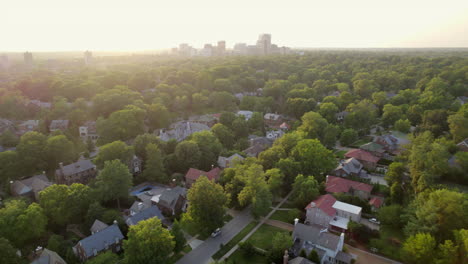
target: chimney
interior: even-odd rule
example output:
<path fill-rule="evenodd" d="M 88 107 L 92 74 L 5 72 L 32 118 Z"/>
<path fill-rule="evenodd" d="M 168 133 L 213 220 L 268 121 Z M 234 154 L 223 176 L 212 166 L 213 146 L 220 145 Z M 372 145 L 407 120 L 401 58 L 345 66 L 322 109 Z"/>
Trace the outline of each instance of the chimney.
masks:
<path fill-rule="evenodd" d="M 143 204 L 144 203 L 140 202 L 138 204 L 138 209 L 140 212 L 143 208 Z"/>
<path fill-rule="evenodd" d="M 60 168 L 63 169 L 63 162 L 60 162 L 59 165 Z"/>
<path fill-rule="evenodd" d="M 283 264 L 288 264 L 289 260 L 289 257 L 288 250 L 285 250 L 285 253 L 283 257 Z"/>
<path fill-rule="evenodd" d="M 299 221 L 298 217 L 297 219 L 296 217 L 294 220 L 294 225 L 297 225 Z"/>
<path fill-rule="evenodd" d="M 114 220 L 113 223 L 115 225 L 119 224 L 118 223 L 117 220 Z"/>
<path fill-rule="evenodd" d="M 326 179 L 326 183 L 328 183 L 329 176 L 327 174 Z"/>

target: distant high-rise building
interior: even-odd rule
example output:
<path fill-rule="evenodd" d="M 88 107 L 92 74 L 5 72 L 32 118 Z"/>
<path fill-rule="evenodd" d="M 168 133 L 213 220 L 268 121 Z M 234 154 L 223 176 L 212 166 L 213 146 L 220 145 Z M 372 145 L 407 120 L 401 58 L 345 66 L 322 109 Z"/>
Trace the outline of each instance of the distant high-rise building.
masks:
<path fill-rule="evenodd" d="M 34 64 L 33 63 L 33 57 L 32 53 L 28 52 L 26 52 L 22 55 L 24 56 L 24 60 L 25 64 L 30 65 Z"/>
<path fill-rule="evenodd" d="M 1 55 L 0 58 L 0 68 L 6 69 L 9 68 L 9 60 L 7 55 Z"/>
<path fill-rule="evenodd" d="M 247 44 L 245 43 L 236 43 L 234 46 L 233 50 L 234 54 L 239 55 L 245 55 L 247 52 Z"/>
<path fill-rule="evenodd" d="M 210 44 L 205 44 L 203 49 L 200 51 L 200 55 L 208 57 L 213 56 L 213 46 Z"/>
<path fill-rule="evenodd" d="M 220 56 L 225 54 L 226 50 L 226 42 L 224 41 L 218 41 L 217 46 L 217 51 L 219 56 L 220 54 Z"/>
<path fill-rule="evenodd" d="M 260 54 L 265 55 L 269 54 L 271 50 L 271 34 L 260 34 L 258 39 L 257 42 L 257 47 Z"/>
<path fill-rule="evenodd" d="M 189 45 L 186 43 L 183 43 L 179 44 L 179 51 L 178 51 L 180 56 L 192 56 L 193 54 L 193 48 Z"/>
<path fill-rule="evenodd" d="M 88 51 L 85 51 L 84 54 L 84 61 L 85 65 L 88 65 L 92 63 L 92 52 Z"/>

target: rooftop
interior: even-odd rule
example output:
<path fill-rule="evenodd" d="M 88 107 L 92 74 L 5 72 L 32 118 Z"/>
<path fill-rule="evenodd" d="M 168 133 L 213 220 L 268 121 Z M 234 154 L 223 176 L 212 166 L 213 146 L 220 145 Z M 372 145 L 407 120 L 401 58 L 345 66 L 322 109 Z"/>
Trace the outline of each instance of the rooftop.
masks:
<path fill-rule="evenodd" d="M 76 162 L 65 166 L 61 166 L 57 171 L 57 172 L 61 171 L 65 176 L 72 175 L 82 172 L 83 172 L 96 167 L 89 159 L 81 159 Z"/>
<path fill-rule="evenodd" d="M 381 159 L 373 155 L 369 152 L 359 149 L 350 149 L 345 155 L 345 157 L 350 158 L 356 158 L 357 160 L 361 160 L 369 162 L 376 163 Z"/>
<path fill-rule="evenodd" d="M 104 250 L 109 246 L 121 241 L 124 237 L 119 228 L 117 224 L 113 224 L 104 229 L 85 238 L 79 241 L 78 244 L 81 245 L 84 250 L 87 257 L 94 256 L 94 249 L 98 252 Z"/>
<path fill-rule="evenodd" d="M 333 205 L 332 207 L 337 210 L 339 210 L 352 213 L 353 214 L 360 214 L 362 210 L 362 208 L 357 206 L 352 205 L 347 203 L 339 202 L 341 201 L 336 201 Z"/>
<path fill-rule="evenodd" d="M 330 216 L 334 216 L 336 214 L 336 210 L 333 208 L 333 204 L 336 202 L 336 198 L 329 194 L 324 194 L 326 195 L 319 196 L 316 200 L 312 201 L 309 205 L 306 206 L 305 210 L 316 207 L 321 209 L 324 212 Z"/>
<path fill-rule="evenodd" d="M 219 176 L 221 171 L 220 168 L 216 167 L 207 172 L 200 170 L 192 168 L 189 169 L 185 176 L 186 179 L 196 180 L 201 176 L 203 175 L 207 177 L 208 179 L 213 180 L 217 180 Z"/>
<path fill-rule="evenodd" d="M 358 190 L 371 193 L 373 186 L 368 184 L 350 180 L 339 177 L 332 176 L 328 175 L 326 179 L 326 190 L 327 192 L 336 193 L 347 193 L 352 188 L 356 190 Z"/>

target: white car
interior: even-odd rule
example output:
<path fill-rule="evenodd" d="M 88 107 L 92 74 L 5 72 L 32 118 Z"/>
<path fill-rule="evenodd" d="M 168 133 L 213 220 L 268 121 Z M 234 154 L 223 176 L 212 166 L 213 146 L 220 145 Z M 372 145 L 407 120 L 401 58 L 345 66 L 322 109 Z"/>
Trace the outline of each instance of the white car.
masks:
<path fill-rule="evenodd" d="M 379 222 L 376 218 L 371 218 L 370 217 L 369 222 L 374 223 L 379 225 L 380 224 L 380 220 Z"/>
<path fill-rule="evenodd" d="M 211 234 L 211 238 L 212 236 L 213 238 L 219 236 L 217 235 L 221 235 L 221 230 L 222 229 L 218 228 Z"/>

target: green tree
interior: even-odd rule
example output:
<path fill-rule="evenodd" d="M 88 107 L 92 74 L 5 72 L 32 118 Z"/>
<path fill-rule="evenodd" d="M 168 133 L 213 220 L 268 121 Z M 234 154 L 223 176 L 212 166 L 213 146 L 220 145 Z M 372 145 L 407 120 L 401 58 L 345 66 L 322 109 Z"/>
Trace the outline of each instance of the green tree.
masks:
<path fill-rule="evenodd" d="M 174 238 L 175 244 L 175 252 L 177 252 L 181 251 L 184 247 L 186 243 L 186 240 L 182 229 L 180 223 L 176 220 L 175 220 L 171 228 L 171 233 Z"/>
<path fill-rule="evenodd" d="M 44 156 L 46 144 L 46 138 L 43 134 L 33 131 L 25 134 L 21 137 L 20 142 L 17 147 L 17 151 L 19 156 L 21 160 L 21 171 L 26 175 L 31 175 L 37 172 L 45 170 L 47 164 Z"/>
<path fill-rule="evenodd" d="M 302 125 L 297 130 L 304 133 L 306 138 L 314 138 L 323 139 L 325 131 L 325 129 L 328 125 L 328 124 L 327 120 L 322 117 L 319 113 L 313 112 L 307 112 L 309 113 L 305 113 L 302 117 Z"/>
<path fill-rule="evenodd" d="M 297 146 L 293 149 L 292 154 L 295 160 L 299 162 L 301 166 L 302 173 L 310 174 L 319 176 L 333 169 L 336 165 L 336 161 L 334 157 L 332 152 L 324 147 L 318 140 L 314 139 L 306 139 L 298 142 Z"/>
<path fill-rule="evenodd" d="M 231 129 L 233 128 L 233 123 L 236 118 L 237 118 L 235 114 L 231 112 L 223 112 L 220 117 L 220 123 L 226 126 Z"/>
<path fill-rule="evenodd" d="M 194 167 L 192 168 L 198 167 L 200 160 L 201 153 L 196 143 L 191 141 L 183 141 L 176 146 L 175 152 L 178 162 L 178 168 L 179 168 L 181 172 L 185 172 L 190 168 Z"/>
<path fill-rule="evenodd" d="M 246 166 L 240 166 L 236 168 L 246 168 L 242 176 L 245 184 L 244 188 L 240 192 L 237 197 L 239 201 L 240 205 L 245 206 L 252 204 L 252 212 L 255 217 L 261 216 L 265 214 L 270 210 L 271 204 L 272 196 L 269 190 L 268 185 L 266 181 L 265 174 L 261 165 L 255 164 L 249 164 Z"/>
<path fill-rule="evenodd" d="M 222 146 L 218 139 L 209 131 L 201 131 L 191 135 L 191 141 L 195 142 L 198 146 L 200 153 L 199 169 L 207 170 L 211 169 L 213 165 L 217 164 L 217 160 L 220 153 L 222 149 Z"/>
<path fill-rule="evenodd" d="M 17 250 L 12 246 L 8 240 L 2 237 L 0 237 L 0 256 L 2 256 L 1 261 L 2 259 L 2 263 L 7 264 L 23 264 L 25 263 L 16 253 Z"/>
<path fill-rule="evenodd" d="M 268 184 L 270 191 L 273 195 L 277 197 L 281 195 L 283 192 L 282 187 L 283 189 L 284 181 L 284 174 L 277 168 L 272 168 L 274 169 L 270 169 L 265 172 L 265 176 L 268 180 Z"/>
<path fill-rule="evenodd" d="M 336 112 L 337 114 L 339 110 L 337 106 L 333 103 L 322 103 L 321 105 L 320 103 L 319 111 L 320 115 L 326 119 L 329 123 L 334 123 L 336 120 L 336 116 L 335 118 Z"/>
<path fill-rule="evenodd" d="M 313 262 L 316 263 L 320 263 L 320 260 L 318 254 L 316 250 L 312 250 L 307 257 L 307 259 L 308 259 Z"/>
<path fill-rule="evenodd" d="M 184 216 L 187 220 L 195 225 L 197 229 L 203 233 L 208 233 L 223 225 L 223 219 L 225 212 L 225 206 L 228 201 L 228 199 L 221 186 L 211 181 L 204 176 L 201 176 L 191 187 L 188 192 L 187 198 L 189 206 L 187 212 Z"/>
<path fill-rule="evenodd" d="M 145 180 L 158 182 L 159 183 L 167 183 L 169 180 L 168 176 L 165 172 L 165 170 L 163 162 L 163 158 L 161 152 L 156 144 L 151 143 L 146 146 L 147 153 L 146 155 L 148 158 L 145 168 L 143 172 L 143 176 Z"/>
<path fill-rule="evenodd" d="M 153 104 L 148 106 L 147 111 L 147 115 L 148 123 L 151 129 L 153 130 L 167 127 L 169 125 L 170 119 L 170 114 L 168 110 L 164 105 L 160 104 Z"/>
<path fill-rule="evenodd" d="M 395 129 L 401 132 L 406 133 L 410 132 L 411 124 L 409 120 L 407 119 L 400 119 L 395 122 L 394 127 Z"/>
<path fill-rule="evenodd" d="M 397 228 L 401 228 L 402 224 L 400 217 L 400 216 L 403 212 L 401 205 L 396 204 L 392 204 L 394 205 L 385 206 L 379 209 L 378 214 L 378 218 L 380 221 L 382 225 L 392 226 L 393 227 Z"/>
<path fill-rule="evenodd" d="M 118 160 L 113 160 L 111 161 L 106 161 L 104 165 L 104 169 L 100 171 L 96 178 L 96 190 L 100 195 L 101 200 L 105 202 L 112 200 L 117 200 L 119 209 L 120 207 L 120 198 L 128 198 L 128 191 L 132 185 L 132 177 L 127 166 Z"/>
<path fill-rule="evenodd" d="M 358 139 L 358 134 L 354 129 L 350 128 L 343 130 L 340 137 L 340 144 L 343 146 L 348 146 L 354 142 Z"/>
<path fill-rule="evenodd" d="M 115 141 L 105 145 L 101 147 L 97 156 L 94 161 L 98 168 L 100 169 L 104 168 L 105 161 L 117 160 L 115 159 L 119 160 L 125 164 L 129 164 L 134 154 L 133 147 L 129 146 L 125 143 L 121 141 Z"/>
<path fill-rule="evenodd" d="M 97 131 L 100 136 L 97 142 L 103 143 L 107 143 L 112 142 L 117 140 L 121 140 L 125 141 L 131 139 L 144 132 L 144 128 L 145 110 L 133 105 L 129 105 L 123 109 L 112 113 L 108 119 L 104 119 L 100 118 L 97 122 Z"/>
<path fill-rule="evenodd" d="M 133 143 L 134 150 L 135 154 L 136 155 L 141 158 L 144 162 L 146 162 L 148 158 L 146 155 L 147 153 L 146 148 L 149 143 L 155 144 L 161 148 L 163 147 L 163 143 L 159 138 L 159 137 L 153 134 L 144 133 L 146 134 L 139 135 L 136 137 Z"/>
<path fill-rule="evenodd" d="M 0 182 L 1 182 L 3 186 L 8 186 L 9 182 L 13 180 L 17 179 L 22 176 L 20 168 L 21 164 L 19 160 L 19 156 L 17 152 L 15 151 L 6 151 L 4 152 L 0 152 Z"/>
<path fill-rule="evenodd" d="M 11 130 L 7 129 L 7 130 L 3 132 L 0 136 L 0 145 L 1 145 L 5 147 L 14 147 L 19 143 L 19 139 L 18 138 Z"/>
<path fill-rule="evenodd" d="M 436 242 L 433 236 L 429 234 L 425 233 L 419 233 L 409 237 L 404 243 L 402 247 L 402 252 L 404 260 L 408 263 L 421 264 L 431 263 L 434 257 L 436 246 Z"/>
<path fill-rule="evenodd" d="M 403 111 L 402 110 L 399 106 L 395 106 L 391 104 L 386 104 L 383 108 L 382 121 L 384 125 L 384 126 L 388 127 L 394 124 L 397 120 L 401 119 L 403 115 Z"/>
<path fill-rule="evenodd" d="M 123 241 L 123 246 L 125 254 L 125 261 L 128 263 L 143 264 L 149 264 L 166 263 L 175 246 L 174 238 L 171 234 L 170 231 L 162 227 L 161 221 L 158 218 L 154 217 L 140 222 L 136 225 L 130 227 L 128 234 L 128 239 Z"/>
<path fill-rule="evenodd" d="M 47 158 L 48 163 L 48 167 L 50 170 L 54 170 L 59 166 L 59 162 L 70 163 L 76 160 L 77 156 L 74 150 L 74 144 L 63 135 L 59 135 L 57 136 L 53 136 L 48 138 L 46 142 L 45 150 L 45 154 Z"/>
<path fill-rule="evenodd" d="M 307 204 L 314 200 L 319 194 L 319 187 L 318 183 L 314 177 L 310 176 L 306 177 L 300 174 L 296 178 L 293 187 L 293 193 L 291 197 L 292 200 L 298 208 L 304 208 L 306 204 Z"/>
<path fill-rule="evenodd" d="M 268 260 L 275 263 L 279 263 L 281 261 L 285 251 L 291 247 L 293 242 L 289 234 L 281 232 L 282 233 L 276 233 L 273 237 L 272 241 L 272 245 L 268 252 Z"/>
<path fill-rule="evenodd" d="M 258 159 L 260 163 L 265 169 L 269 169 L 273 168 L 280 159 L 285 158 L 286 158 L 286 154 L 284 150 L 281 146 L 273 146 L 273 147 L 266 150 L 260 153 Z"/>
<path fill-rule="evenodd" d="M 463 140 L 468 137 L 468 104 L 466 104 L 456 113 L 448 117 L 448 122 L 450 130 L 450 132 L 452 135 L 455 142 L 459 142 Z"/>
<path fill-rule="evenodd" d="M 229 150 L 233 147 L 235 140 L 233 132 L 226 126 L 222 124 L 218 123 L 211 128 L 212 133 L 214 134 L 225 148 Z"/>

